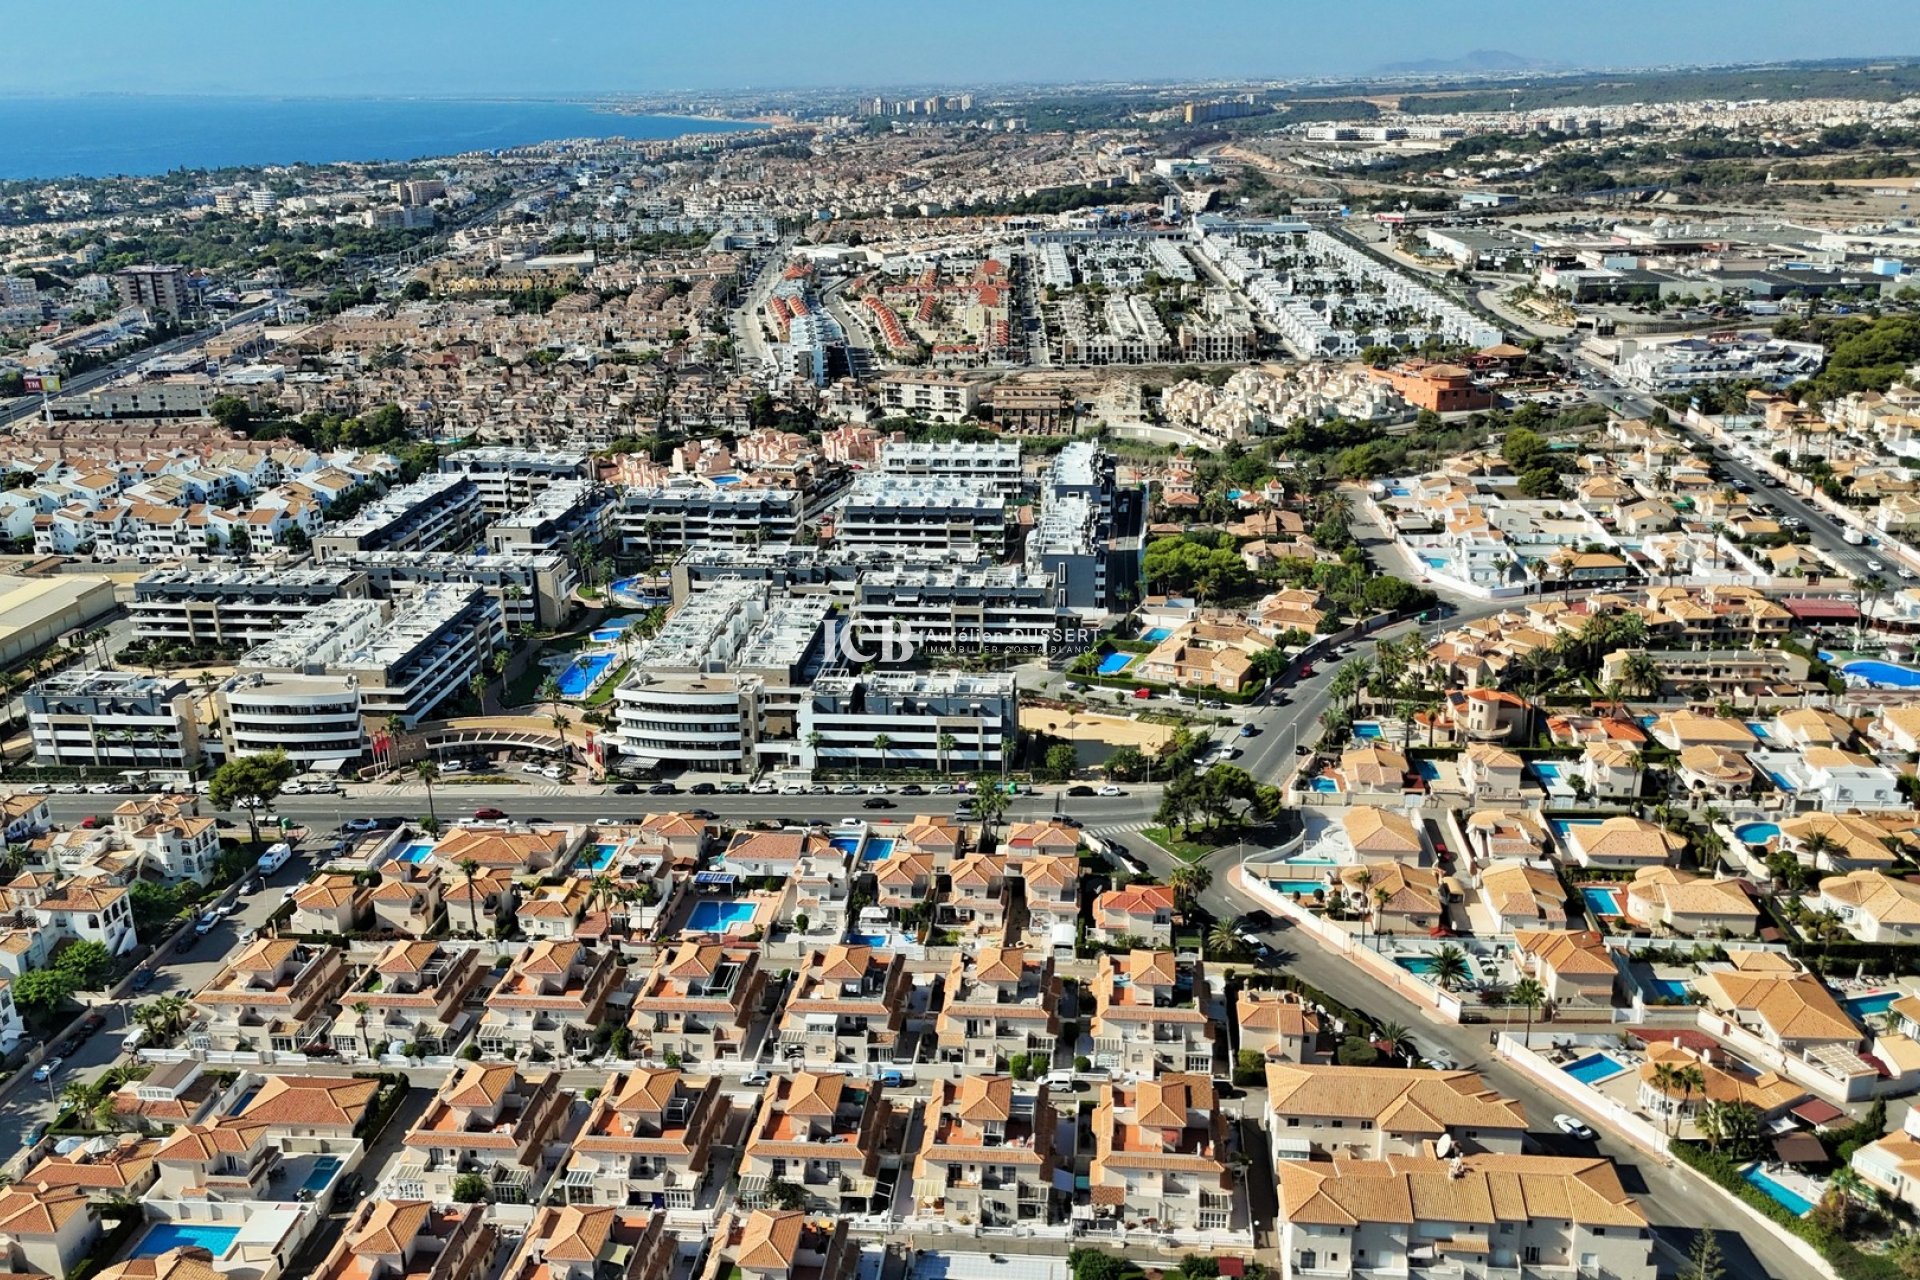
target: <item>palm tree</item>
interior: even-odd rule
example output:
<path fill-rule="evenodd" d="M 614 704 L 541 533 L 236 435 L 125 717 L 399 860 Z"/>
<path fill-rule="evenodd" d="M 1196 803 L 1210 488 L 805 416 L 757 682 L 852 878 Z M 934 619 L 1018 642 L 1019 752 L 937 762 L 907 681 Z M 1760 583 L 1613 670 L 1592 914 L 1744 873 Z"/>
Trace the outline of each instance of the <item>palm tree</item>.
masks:
<path fill-rule="evenodd" d="M 1618 684 L 1643 696 L 1651 696 L 1660 690 L 1662 683 L 1662 674 L 1658 663 L 1644 651 L 1634 651 L 1622 662 Z"/>
<path fill-rule="evenodd" d="M 942 773 L 950 773 L 950 754 L 957 745 L 957 736 L 944 731 L 938 734 L 936 741 Z"/>
<path fill-rule="evenodd" d="M 1360 892 L 1364 901 L 1368 896 L 1368 891 L 1374 879 L 1371 870 L 1363 867 L 1355 874 L 1353 882 Z M 1370 913 L 1363 912 L 1361 918 L 1362 927 L 1361 938 L 1363 944 L 1366 939 L 1366 930 L 1370 921 Z"/>
<path fill-rule="evenodd" d="M 1374 917 L 1373 927 L 1376 937 L 1380 936 L 1383 931 L 1385 910 L 1392 897 L 1391 891 L 1383 886 L 1374 889 L 1372 895 L 1373 900 L 1372 905 Z"/>
<path fill-rule="evenodd" d="M 1389 1054 L 1411 1063 L 1417 1055 L 1417 1051 L 1411 1039 L 1411 1033 L 1405 1025 L 1396 1021 L 1389 1020 L 1377 1024 L 1373 1042 L 1384 1047 Z"/>
<path fill-rule="evenodd" d="M 1526 1014 L 1525 1027 L 1523 1033 L 1523 1047 L 1530 1047 L 1530 1032 L 1536 1011 L 1543 1005 L 1546 999 L 1546 992 L 1542 984 L 1535 978 L 1525 977 L 1514 983 L 1507 996 L 1508 1003 L 1525 1008 Z"/>
<path fill-rule="evenodd" d="M 1008 796 L 996 786 L 989 784 L 979 790 L 975 798 L 976 809 L 981 825 L 981 841 L 983 845 L 987 841 L 993 826 L 1006 811 L 1009 801 Z"/>
<path fill-rule="evenodd" d="M 1450 992 L 1471 978 L 1472 972 L 1470 963 L 1464 950 L 1456 945 L 1448 944 L 1441 947 L 1433 959 L 1431 973 L 1442 990 Z"/>
<path fill-rule="evenodd" d="M 559 710 L 559 704 L 561 695 L 559 683 L 555 677 L 550 675 L 542 680 L 537 690 L 537 699 L 548 704 L 551 711 L 557 715 Z"/>
<path fill-rule="evenodd" d="M 813 755 L 815 760 L 815 767 L 819 768 L 819 750 L 824 740 L 824 734 L 816 730 L 807 733 L 804 740 L 809 750 Z"/>
<path fill-rule="evenodd" d="M 1212 873 L 1206 867 L 1196 864 L 1183 864 L 1172 871 L 1168 878 L 1168 882 L 1183 913 L 1192 914 L 1196 898 L 1211 885 Z"/>
<path fill-rule="evenodd" d="M 475 698 L 479 708 L 479 713 L 484 717 L 487 713 L 487 706 L 486 701 L 489 682 L 485 674 L 477 670 L 468 680 L 468 688 Z"/>
<path fill-rule="evenodd" d="M 892 743 L 891 737 L 884 733 L 874 735 L 873 744 L 880 756 L 880 768 L 884 774 L 887 764 L 887 752 Z"/>
<path fill-rule="evenodd" d="M 1689 1107 L 1692 1095 L 1697 1091 L 1704 1094 L 1706 1084 L 1703 1072 L 1698 1066 L 1689 1065 L 1678 1070 L 1676 1074 L 1676 1080 L 1682 1092 L 1682 1109 Z"/>
<path fill-rule="evenodd" d="M 1672 1063 L 1655 1063 L 1652 1082 L 1662 1100 L 1663 1122 L 1667 1135 L 1671 1138 L 1678 1109 L 1673 1101 L 1673 1094 L 1680 1089 L 1679 1070 Z"/>
<path fill-rule="evenodd" d="M 438 825 L 437 813 L 435 809 L 433 793 L 433 785 L 440 775 L 439 766 L 433 760 L 422 760 L 415 763 L 415 772 L 425 786 L 429 808 L 429 820 Z"/>
<path fill-rule="evenodd" d="M 477 919 L 477 897 L 474 891 L 474 884 L 480 865 L 475 859 L 467 858 L 460 863 L 459 868 L 463 875 L 468 897 L 470 913 L 470 922 L 474 936 L 478 939 L 480 935 Z"/>
<path fill-rule="evenodd" d="M 1242 945 L 1230 919 L 1216 919 L 1205 938 L 1209 955 L 1230 955 L 1239 951 Z"/>
<path fill-rule="evenodd" d="M 358 1017 L 362 1050 L 364 1057 L 371 1060 L 372 1056 L 368 1031 L 369 1016 L 371 1008 L 370 1003 L 364 1000 L 354 1002 L 351 1009 Z"/>

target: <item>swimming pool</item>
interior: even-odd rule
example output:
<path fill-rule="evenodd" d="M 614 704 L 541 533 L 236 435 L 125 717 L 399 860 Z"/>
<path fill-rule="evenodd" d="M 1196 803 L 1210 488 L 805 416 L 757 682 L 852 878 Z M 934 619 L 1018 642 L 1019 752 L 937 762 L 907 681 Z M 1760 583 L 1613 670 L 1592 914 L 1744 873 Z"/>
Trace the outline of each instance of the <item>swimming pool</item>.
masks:
<path fill-rule="evenodd" d="M 687 927 L 692 932 L 728 932 L 734 925 L 750 925 L 758 912 L 752 903 L 737 901 L 705 901 L 695 904 L 688 918 Z"/>
<path fill-rule="evenodd" d="M 1742 1176 L 1747 1182 L 1798 1216 L 1803 1216 L 1813 1208 L 1813 1203 L 1770 1177 L 1756 1164 L 1744 1170 Z"/>
<path fill-rule="evenodd" d="M 1338 794 L 1340 790 L 1339 784 L 1335 779 L 1327 777 L 1315 777 L 1311 783 L 1311 788 L 1314 792 L 1322 794 Z"/>
<path fill-rule="evenodd" d="M 1535 761 L 1532 766 L 1535 775 L 1544 782 L 1550 784 L 1557 783 L 1562 780 L 1562 774 L 1558 764 L 1548 761 Z"/>
<path fill-rule="evenodd" d="M 1745 726 L 1756 738 L 1762 741 L 1770 741 L 1770 735 L 1763 723 L 1758 721 L 1745 721 Z"/>
<path fill-rule="evenodd" d="M 1436 967 L 1436 957 L 1428 955 L 1396 956 L 1394 961 L 1406 971 L 1429 981 L 1434 981 L 1433 975 Z M 1468 980 L 1478 981 L 1480 975 L 1472 959 L 1469 955 L 1467 960 Z"/>
<path fill-rule="evenodd" d="M 1268 881 L 1269 886 L 1281 893 L 1306 895 L 1310 896 L 1326 888 L 1323 882 L 1316 880 L 1287 880 L 1285 881 Z"/>
<path fill-rule="evenodd" d="M 1888 990 L 1846 998 L 1842 1002 L 1851 1013 L 1860 1018 L 1875 1016 L 1886 1012 L 1894 1001 L 1899 998 L 1900 992 Z"/>
<path fill-rule="evenodd" d="M 299 1189 L 310 1194 L 316 1194 L 325 1188 L 339 1169 L 342 1163 L 339 1157 L 331 1155 L 321 1155 L 316 1157 L 310 1172 Z"/>
<path fill-rule="evenodd" d="M 1781 831 L 1775 823 L 1753 822 L 1734 827 L 1733 835 L 1744 843 L 1751 845 L 1763 844 L 1779 836 Z"/>
<path fill-rule="evenodd" d="M 1430 760 L 1419 760 L 1414 763 L 1415 773 L 1423 779 L 1430 782 L 1439 780 L 1442 776 L 1438 763 Z"/>
<path fill-rule="evenodd" d="M 1563 843 L 1567 843 L 1572 828 L 1576 827 L 1601 826 L 1602 819 L 1550 819 L 1548 826 Z"/>
<path fill-rule="evenodd" d="M 1616 1059 L 1604 1053 L 1592 1053 L 1562 1068 L 1568 1075 L 1584 1084 L 1591 1086 L 1624 1073 L 1628 1068 Z"/>
<path fill-rule="evenodd" d="M 1384 733 L 1381 726 L 1377 722 L 1359 721 L 1354 724 L 1353 731 L 1357 738 L 1369 740 L 1384 740 Z"/>
<path fill-rule="evenodd" d="M 608 653 L 579 656 L 573 659 L 557 681 L 559 692 L 563 697 L 575 698 L 586 694 L 605 670 L 616 661 L 615 655 Z"/>
<path fill-rule="evenodd" d="M 740 480 L 740 476 L 736 474 L 726 474 L 722 475 L 714 475 L 707 478 L 714 485 L 723 487 L 738 484 Z"/>
<path fill-rule="evenodd" d="M 1142 633 L 1141 640 L 1145 642 L 1156 644 L 1166 639 L 1171 633 L 1170 629 L 1165 627 L 1156 627 Z"/>
<path fill-rule="evenodd" d="M 1615 889 L 1589 886 L 1581 888 L 1581 895 L 1589 913 L 1601 916 L 1616 917 L 1623 915 Z"/>
<path fill-rule="evenodd" d="M 861 853 L 861 862 L 875 862 L 884 860 L 890 857 L 896 842 L 891 838 L 869 838 Z"/>
<path fill-rule="evenodd" d="M 1445 570 L 1450 562 L 1444 557 L 1428 555 L 1422 555 L 1421 560 L 1431 569 Z"/>
<path fill-rule="evenodd" d="M 860 836 L 854 835 L 835 835 L 829 842 L 832 847 L 846 854 L 852 854 L 860 850 L 862 841 Z"/>
<path fill-rule="evenodd" d="M 426 861 L 431 855 L 434 847 L 432 843 L 423 842 L 411 844 L 402 849 L 397 856 L 399 861 L 414 865 L 418 865 Z"/>
<path fill-rule="evenodd" d="M 179 1222 L 162 1222 L 156 1224 L 142 1237 L 129 1254 L 131 1258 L 155 1257 L 172 1249 L 185 1246 L 195 1246 L 207 1249 L 217 1261 L 231 1248 L 241 1229 L 236 1226 L 220 1226 Z"/>
<path fill-rule="evenodd" d="M 1842 673 L 1877 685 L 1898 688 L 1911 688 L 1920 687 L 1920 670 L 1913 669 L 1875 660 L 1856 660 L 1841 667 Z"/>
<path fill-rule="evenodd" d="M 1773 770 L 1766 770 L 1767 777 L 1772 781 L 1777 788 L 1786 793 L 1792 793 L 1797 789 L 1792 781 L 1780 772 Z"/>
<path fill-rule="evenodd" d="M 1688 998 L 1692 990 L 1690 983 L 1683 980 L 1660 978 L 1649 978 L 1644 985 L 1649 996 L 1659 999 L 1683 1001 Z"/>
<path fill-rule="evenodd" d="M 1103 656 L 1096 668 L 1097 674 L 1110 676 L 1120 673 L 1135 661 L 1137 655 L 1123 652 L 1113 652 Z"/>
<path fill-rule="evenodd" d="M 1400 486 L 1395 486 L 1390 489 L 1390 495 L 1397 497 L 1406 497 L 1410 496 L 1410 489 Z"/>
<path fill-rule="evenodd" d="M 604 871 L 611 863 L 618 850 L 618 845 L 610 843 L 598 843 L 593 846 L 593 857 L 582 859 L 582 866 L 596 872 Z"/>
<path fill-rule="evenodd" d="M 644 579 L 637 577 L 629 577 L 613 581 L 609 587 L 610 592 L 625 605 L 649 608 L 663 606 L 670 603 L 670 595 L 650 589 Z"/>

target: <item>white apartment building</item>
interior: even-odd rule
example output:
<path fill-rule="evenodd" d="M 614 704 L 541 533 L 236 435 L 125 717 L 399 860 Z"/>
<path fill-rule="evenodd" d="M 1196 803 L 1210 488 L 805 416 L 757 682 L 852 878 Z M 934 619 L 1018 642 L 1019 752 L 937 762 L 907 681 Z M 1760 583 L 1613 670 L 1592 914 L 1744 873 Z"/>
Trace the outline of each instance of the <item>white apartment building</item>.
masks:
<path fill-rule="evenodd" d="M 850 626 L 863 651 L 876 653 L 883 638 L 909 638 L 916 649 L 964 652 L 1047 652 L 1061 619 L 1053 574 L 1013 566 L 983 564 L 965 567 L 900 566 L 870 569 L 861 575 L 855 587 Z"/>
<path fill-rule="evenodd" d="M 280 569 L 271 574 L 220 567 L 183 566 L 161 569 L 143 576 L 135 584 L 129 611 L 136 639 L 143 643 L 170 643 L 188 646 L 252 646 L 263 643 L 319 606 L 335 599 L 362 599 L 370 595 L 367 576 L 350 567 L 335 565 Z"/>
<path fill-rule="evenodd" d="M 1006 751 L 1014 739 L 1017 698 L 1013 674 L 934 671 L 822 676 L 814 682 L 811 695 L 800 704 L 796 760 L 804 768 L 902 767 L 957 769 L 962 772 L 996 772 L 1003 767 Z M 876 742 L 882 734 L 888 740 L 884 748 Z"/>
<path fill-rule="evenodd" d="M 230 759 L 280 749 L 304 771 L 333 771 L 362 756 L 367 746 L 359 687 L 350 675 L 307 675 L 259 671 L 230 677 L 215 695 L 227 754 Z"/>
<path fill-rule="evenodd" d="M 902 370 L 889 373 L 878 380 L 875 389 L 886 416 L 911 416 L 933 421 L 958 422 L 965 419 L 978 404 L 980 384 L 968 378 L 944 373 L 909 370 Z M 1010 445 L 1016 454 L 1019 446 Z"/>
<path fill-rule="evenodd" d="M 57 674 L 30 688 L 24 697 L 36 761 L 42 765 L 122 769 L 191 769 L 198 761 L 200 750 L 194 693 L 187 681 L 179 678 L 110 670 L 81 670 Z"/>
<path fill-rule="evenodd" d="M 486 535 L 488 552 L 497 555 L 521 555 L 571 551 L 576 545 L 597 546 L 609 533 L 612 502 L 606 490 L 590 480 L 563 479 L 546 486 L 520 508 L 491 520 Z"/>
<path fill-rule="evenodd" d="M 593 473 L 590 456 L 583 451 L 537 450 L 495 446 L 459 450 L 440 459 L 441 473 L 464 475 L 479 489 L 483 510 L 492 518 L 526 507 L 539 494 L 559 481 L 592 479 Z"/>
<path fill-rule="evenodd" d="M 799 530 L 804 512 L 803 495 L 797 490 L 737 486 L 717 487 L 702 481 L 687 481 L 627 491 L 614 517 L 624 551 L 648 552 L 684 548 L 693 544 L 752 545 L 792 542 Z"/>
<path fill-rule="evenodd" d="M 460 550 L 470 547 L 481 526 L 483 514 L 479 488 L 463 474 L 442 474 L 423 477 L 411 484 L 395 488 L 345 522 L 329 526 L 312 542 L 315 561 L 323 563 L 341 560 L 357 552 L 376 550 Z"/>
<path fill-rule="evenodd" d="M 846 547 L 895 547 L 919 549 L 980 551 L 995 559 L 1004 553 L 1010 531 L 1005 501 L 989 482 L 941 477 L 914 478 L 866 471 L 859 476 L 833 514 L 834 544 Z"/>
<path fill-rule="evenodd" d="M 502 555 L 425 551 L 367 551 L 342 558 L 340 564 L 364 573 L 371 589 L 385 595 L 412 584 L 468 584 L 481 587 L 499 603 L 506 626 L 558 627 L 570 615 L 577 577 L 572 559 L 562 552 L 531 552 Z"/>
<path fill-rule="evenodd" d="M 439 585 L 414 588 L 384 602 L 336 600 L 242 657 L 240 671 L 352 677 L 358 687 L 363 716 L 382 721 L 396 715 L 408 729 L 426 719 L 483 668 L 494 649 L 505 646 L 506 634 L 498 602 L 475 586 Z"/>
<path fill-rule="evenodd" d="M 881 447 L 879 471 L 885 476 L 915 479 L 936 478 L 980 482 L 988 485 L 1003 499 L 1017 498 L 1022 488 L 1021 448 L 1017 441 L 948 442 L 921 442 L 887 441 Z"/>

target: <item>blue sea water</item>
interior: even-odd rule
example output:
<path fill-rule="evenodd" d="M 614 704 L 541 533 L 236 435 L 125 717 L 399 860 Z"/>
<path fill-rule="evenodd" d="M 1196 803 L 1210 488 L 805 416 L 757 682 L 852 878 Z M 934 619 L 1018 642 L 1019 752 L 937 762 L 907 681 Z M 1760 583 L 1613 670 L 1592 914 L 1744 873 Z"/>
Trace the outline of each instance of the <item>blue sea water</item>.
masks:
<path fill-rule="evenodd" d="M 418 98 L 296 98 L 101 95 L 69 98 L 0 97 L 0 179 L 159 174 L 180 168 L 410 159 L 521 146 L 562 138 L 615 137 L 644 140 L 757 127 L 741 122 L 614 114 L 584 103 L 527 100 L 465 100 Z"/>

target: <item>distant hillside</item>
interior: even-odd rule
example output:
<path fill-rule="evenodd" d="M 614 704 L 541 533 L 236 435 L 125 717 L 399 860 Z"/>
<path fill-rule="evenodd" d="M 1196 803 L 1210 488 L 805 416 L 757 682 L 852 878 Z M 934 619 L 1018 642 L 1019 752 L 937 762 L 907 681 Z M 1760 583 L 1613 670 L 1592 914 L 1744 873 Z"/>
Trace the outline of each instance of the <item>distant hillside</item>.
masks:
<path fill-rule="evenodd" d="M 1552 69 L 1562 65 L 1546 60 L 1533 58 L 1502 50 L 1476 50 L 1453 59 L 1425 59 L 1388 63 L 1379 68 L 1382 74 L 1464 74 L 1510 72 Z"/>

